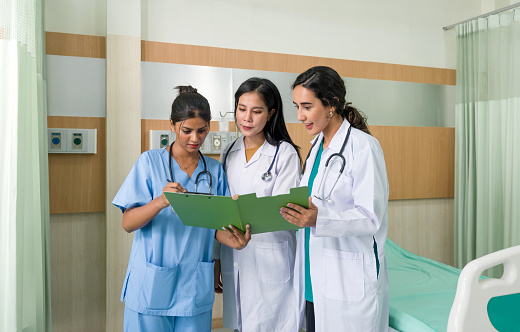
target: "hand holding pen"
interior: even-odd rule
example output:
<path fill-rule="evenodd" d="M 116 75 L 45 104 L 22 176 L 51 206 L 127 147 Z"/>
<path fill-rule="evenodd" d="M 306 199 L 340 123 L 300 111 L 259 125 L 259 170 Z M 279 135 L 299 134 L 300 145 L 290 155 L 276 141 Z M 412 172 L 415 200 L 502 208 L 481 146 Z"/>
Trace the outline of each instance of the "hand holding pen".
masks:
<path fill-rule="evenodd" d="M 165 198 L 164 192 L 170 192 L 183 193 L 188 191 L 184 188 L 183 188 L 181 184 L 176 182 L 171 182 L 168 178 L 168 182 L 166 185 L 163 189 L 163 193 L 161 196 L 161 200 L 163 207 L 164 208 L 170 206 L 170 204 L 166 197 Z"/>

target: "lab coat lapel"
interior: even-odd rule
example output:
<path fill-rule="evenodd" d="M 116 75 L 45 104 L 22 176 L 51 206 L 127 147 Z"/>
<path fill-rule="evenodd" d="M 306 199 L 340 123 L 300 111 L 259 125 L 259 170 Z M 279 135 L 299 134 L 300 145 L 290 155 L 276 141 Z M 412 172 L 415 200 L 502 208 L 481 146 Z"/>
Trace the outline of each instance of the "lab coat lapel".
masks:
<path fill-rule="evenodd" d="M 259 149 L 258 149 L 249 161 L 250 162 L 246 162 L 247 166 L 245 167 L 248 167 L 258 161 L 262 155 L 273 156 L 276 148 L 268 143 L 266 139 Z M 244 151 L 243 156 L 244 154 L 244 161 L 245 159 L 245 145 L 244 147 Z"/>
<path fill-rule="evenodd" d="M 342 124 L 332 139 L 329 145 L 323 152 L 323 156 L 328 158 L 328 156 L 334 153 L 339 153 L 346 137 L 347 132 L 349 127 L 350 127 L 350 123 L 345 119 L 344 119 Z"/>
<path fill-rule="evenodd" d="M 323 139 L 323 133 L 320 133 L 319 135 L 314 138 L 311 142 L 314 146 L 312 149 L 308 159 L 307 159 L 305 167 L 305 172 L 302 177 L 302 179 L 300 185 L 303 186 L 308 185 L 309 178 L 319 149 L 319 145 L 321 144 L 321 140 Z"/>

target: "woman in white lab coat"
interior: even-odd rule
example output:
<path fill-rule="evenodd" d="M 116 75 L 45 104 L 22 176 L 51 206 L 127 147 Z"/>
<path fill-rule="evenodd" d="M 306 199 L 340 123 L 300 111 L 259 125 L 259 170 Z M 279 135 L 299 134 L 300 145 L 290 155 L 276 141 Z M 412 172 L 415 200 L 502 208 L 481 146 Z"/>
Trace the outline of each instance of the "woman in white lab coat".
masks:
<path fill-rule="evenodd" d="M 346 89 L 343 80 L 332 68 L 319 66 L 311 68 L 298 76 L 293 85 L 293 100 L 297 110 L 298 118 L 305 126 L 310 135 L 316 135 L 305 164 L 301 185 L 310 185 L 309 209 L 293 204 L 287 206 L 293 209 L 282 208 L 281 212 L 285 219 L 292 223 L 307 228 L 298 234 L 297 264 L 301 266 L 299 278 L 302 291 L 305 295 L 308 332 L 351 331 L 357 332 L 387 331 L 389 318 L 387 269 L 384 249 L 387 233 L 387 212 L 389 189 L 383 152 L 377 140 L 371 136 L 364 117 L 345 100 Z"/>
<path fill-rule="evenodd" d="M 252 332 L 299 331 L 300 320 L 295 309 L 298 290 L 293 283 L 296 242 L 295 230 L 290 230 L 252 235 L 251 240 L 247 247 L 239 251 L 223 245 L 220 252 L 220 264 L 216 255 L 216 292 L 218 293 L 222 284 L 224 308 L 223 321 L 225 327 L 243 332 Z M 237 126 L 243 136 L 232 142 L 223 150 L 221 160 L 228 179 L 229 188 L 232 195 L 240 195 L 254 193 L 259 197 L 290 193 L 290 189 L 299 185 L 300 173 L 300 160 L 297 146 L 293 143 L 287 131 L 284 121 L 281 96 L 275 85 L 267 79 L 251 78 L 241 84 L 235 95 L 235 117 Z M 219 266 L 221 266 L 222 283 L 218 285 L 219 275 Z M 213 252 L 218 255 L 218 248 Z"/>

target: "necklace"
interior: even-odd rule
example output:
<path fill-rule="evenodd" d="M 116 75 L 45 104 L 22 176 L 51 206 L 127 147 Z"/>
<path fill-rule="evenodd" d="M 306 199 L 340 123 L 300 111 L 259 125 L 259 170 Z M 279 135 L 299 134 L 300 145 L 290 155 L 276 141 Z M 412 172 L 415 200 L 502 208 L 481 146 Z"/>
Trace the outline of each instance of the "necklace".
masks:
<path fill-rule="evenodd" d="M 186 170 L 196 162 L 200 159 L 198 158 L 196 159 L 188 165 L 187 166 L 183 166 L 179 161 L 173 154 L 173 151 L 172 154 L 173 157 L 181 168 L 184 170 Z"/>

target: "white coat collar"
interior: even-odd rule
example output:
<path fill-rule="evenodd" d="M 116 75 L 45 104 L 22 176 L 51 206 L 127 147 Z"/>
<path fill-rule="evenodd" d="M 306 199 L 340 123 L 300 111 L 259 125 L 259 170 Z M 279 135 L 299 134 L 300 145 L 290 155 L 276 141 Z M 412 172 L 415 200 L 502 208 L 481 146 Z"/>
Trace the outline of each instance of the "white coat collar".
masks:
<path fill-rule="evenodd" d="M 276 151 L 276 146 L 274 146 L 267 142 L 267 140 L 265 140 L 261 148 L 262 148 L 261 153 L 268 156 L 274 156 Z"/>
<path fill-rule="evenodd" d="M 241 149 L 241 148 L 243 144 L 243 136 L 239 137 L 238 137 L 232 147 L 229 151 L 230 152 L 234 152 Z"/>
<path fill-rule="evenodd" d="M 266 139 L 259 149 L 260 153 L 269 156 L 274 156 L 274 155 L 276 151 L 276 146 L 269 144 Z M 238 150 L 243 149 L 245 150 L 244 141 L 244 137 L 242 136 L 238 138 L 236 143 L 235 143 L 230 151 L 230 152 L 234 152 Z"/>
<path fill-rule="evenodd" d="M 350 128 L 350 123 L 345 119 L 344 118 L 343 122 L 337 132 L 336 132 L 327 148 L 327 149 L 331 149 L 334 153 L 339 153 L 346 137 L 349 126 Z M 323 136 L 323 133 L 320 133 L 321 136 Z"/>

